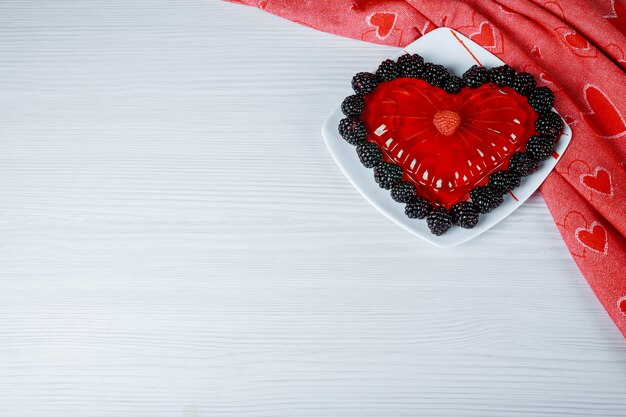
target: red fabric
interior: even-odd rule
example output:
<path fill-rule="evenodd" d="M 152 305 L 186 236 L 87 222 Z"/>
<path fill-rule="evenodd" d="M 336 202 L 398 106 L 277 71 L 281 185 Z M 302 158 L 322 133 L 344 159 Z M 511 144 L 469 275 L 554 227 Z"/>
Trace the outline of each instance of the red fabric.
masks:
<path fill-rule="evenodd" d="M 556 92 L 555 106 L 573 130 L 573 140 L 556 168 L 542 186 L 541 190 L 557 226 L 575 261 L 602 304 L 626 338 L 626 87 L 626 6 L 617 0 L 467 0 L 462 2 L 451 0 L 385 0 L 381 1 L 355 0 L 230 0 L 237 3 L 248 4 L 316 29 L 361 40 L 401 47 L 408 44 L 435 27 L 446 26 L 461 32 L 518 70 L 525 70 L 538 77 L 540 85 L 546 85 Z"/>

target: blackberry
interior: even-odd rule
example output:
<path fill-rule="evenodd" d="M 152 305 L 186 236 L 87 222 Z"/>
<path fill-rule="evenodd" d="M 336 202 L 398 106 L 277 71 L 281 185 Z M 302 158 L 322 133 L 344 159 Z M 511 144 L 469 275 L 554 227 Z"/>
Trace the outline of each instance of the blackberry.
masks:
<path fill-rule="evenodd" d="M 531 90 L 530 96 L 528 98 L 528 103 L 537 113 L 541 113 L 550 111 L 553 106 L 554 102 L 554 94 L 549 88 L 545 87 L 538 87 Z"/>
<path fill-rule="evenodd" d="M 399 166 L 392 163 L 386 162 L 382 162 L 375 167 L 374 168 L 374 178 L 380 187 L 386 189 L 390 189 L 400 182 L 402 178 L 403 172 Z"/>
<path fill-rule="evenodd" d="M 500 86 L 512 86 L 516 73 L 512 68 L 506 65 L 495 67 L 488 70 L 487 73 L 489 81 L 496 84 Z"/>
<path fill-rule="evenodd" d="M 535 123 L 536 129 L 538 133 L 550 138 L 555 139 L 559 136 L 563 128 L 563 121 L 557 113 L 550 111 L 551 112 L 541 113 Z"/>
<path fill-rule="evenodd" d="M 454 94 L 459 92 L 463 87 L 464 86 L 464 82 L 462 78 L 455 76 L 451 76 L 448 80 L 444 87 L 444 89 L 446 92 Z"/>
<path fill-rule="evenodd" d="M 373 168 L 382 161 L 382 154 L 378 146 L 373 143 L 366 141 L 364 141 L 357 146 L 356 149 L 357 154 L 363 166 L 367 168 Z"/>
<path fill-rule="evenodd" d="M 378 80 L 375 74 L 367 72 L 360 72 L 355 75 L 352 79 L 352 87 L 356 94 L 364 96 L 371 92 L 375 89 L 378 84 Z"/>
<path fill-rule="evenodd" d="M 341 136 L 349 143 L 353 145 L 356 145 L 365 140 L 366 136 L 366 128 L 364 124 L 360 119 L 354 118 L 343 118 L 339 123 L 338 129 Z"/>
<path fill-rule="evenodd" d="M 416 191 L 415 186 L 411 183 L 407 181 L 402 181 L 391 189 L 391 196 L 396 202 L 403 203 L 408 203 L 412 198 L 416 196 Z"/>
<path fill-rule="evenodd" d="M 526 147 L 526 154 L 529 154 L 533 159 L 537 161 L 541 161 L 546 159 L 550 157 L 554 150 L 555 143 L 553 139 L 541 136 L 533 136 L 528 140 Z"/>
<path fill-rule="evenodd" d="M 341 105 L 341 109 L 344 114 L 349 117 L 358 117 L 363 112 L 364 108 L 364 102 L 361 96 L 357 95 L 352 95 L 345 98 Z"/>
<path fill-rule="evenodd" d="M 422 219 L 426 217 L 431 213 L 432 209 L 432 205 L 425 199 L 421 197 L 414 197 L 407 203 L 405 209 L 405 213 L 409 218 L 416 219 Z"/>
<path fill-rule="evenodd" d="M 420 55 L 416 54 L 411 55 L 409 54 L 405 54 L 400 57 L 397 62 L 399 68 L 400 76 L 404 77 L 408 77 L 417 78 L 422 74 L 424 61 Z"/>
<path fill-rule="evenodd" d="M 395 79 L 399 76 L 399 71 L 397 63 L 391 59 L 387 59 L 381 63 L 376 72 L 376 75 L 381 82 L 387 81 L 391 81 Z"/>
<path fill-rule="evenodd" d="M 489 179 L 488 185 L 493 192 L 500 192 L 501 196 L 507 193 L 515 188 L 520 185 L 521 177 L 519 174 L 511 171 L 499 171 L 492 174 Z"/>
<path fill-rule="evenodd" d="M 430 63 L 425 63 L 421 77 L 433 86 L 439 87 L 443 87 L 449 81 L 450 75 L 445 67 L 441 65 Z"/>
<path fill-rule="evenodd" d="M 453 224 L 458 225 L 464 228 L 469 229 L 473 228 L 478 222 L 479 218 L 479 213 L 474 203 L 469 201 L 465 201 L 456 204 L 451 207 L 450 212 L 450 217 Z"/>
<path fill-rule="evenodd" d="M 516 152 L 511 158 L 509 164 L 509 171 L 518 173 L 521 177 L 529 175 L 534 172 L 537 168 L 538 164 L 532 156 L 522 152 Z"/>
<path fill-rule="evenodd" d="M 449 213 L 445 208 L 439 207 L 434 210 L 427 218 L 427 224 L 432 234 L 439 236 L 444 234 L 452 225 Z"/>
<path fill-rule="evenodd" d="M 486 186 L 480 186 L 473 189 L 470 193 L 471 198 L 477 209 L 481 213 L 487 213 L 491 211 L 497 207 L 504 201 L 501 193 L 493 191 L 490 187 Z"/>
<path fill-rule="evenodd" d="M 517 74 L 516 74 L 511 85 L 512 88 L 517 92 L 521 94 L 526 94 L 526 92 L 532 91 L 536 84 L 535 78 L 530 74 L 526 72 L 522 72 Z"/>
<path fill-rule="evenodd" d="M 462 77 L 468 87 L 475 88 L 480 86 L 488 81 L 487 73 L 487 69 L 485 67 L 474 65 L 464 73 Z"/>

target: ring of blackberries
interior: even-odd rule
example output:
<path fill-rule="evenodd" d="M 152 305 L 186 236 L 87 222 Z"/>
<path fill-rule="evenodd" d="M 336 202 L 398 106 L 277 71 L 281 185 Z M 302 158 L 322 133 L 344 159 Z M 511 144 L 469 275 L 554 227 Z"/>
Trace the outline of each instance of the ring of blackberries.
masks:
<path fill-rule="evenodd" d="M 344 100 L 341 109 L 346 117 L 339 122 L 339 133 L 349 143 L 356 146 L 359 159 L 365 167 L 374 169 L 376 181 L 382 189 L 390 189 L 393 199 L 406 205 L 405 212 L 409 218 L 426 219 L 431 233 L 438 236 L 443 234 L 453 225 L 471 229 L 478 223 L 479 215 L 492 211 L 503 202 L 503 196 L 519 185 L 522 178 L 531 174 L 537 170 L 539 163 L 554 153 L 554 148 L 563 128 L 563 122 L 560 116 L 552 110 L 555 95 L 548 87 L 537 87 L 535 78 L 527 72 L 518 72 L 506 65 L 490 68 L 474 65 L 460 77 L 452 76 L 444 66 L 427 62 L 417 54 L 404 54 L 396 61 L 389 59 L 382 62 L 375 73 L 359 72 L 352 78 L 352 87 L 355 93 Z M 470 193 L 470 200 L 457 203 L 448 210 L 442 207 L 433 207 L 427 199 L 419 195 L 411 183 L 402 180 L 403 174 L 401 167 L 384 160 L 376 145 L 367 141 L 365 126 L 359 117 L 364 109 L 364 97 L 375 89 L 379 83 L 393 80 L 399 77 L 408 77 L 420 79 L 451 94 L 456 94 L 463 88 L 475 88 L 487 83 L 514 88 L 516 92 L 526 97 L 531 108 L 537 113 L 536 126 L 537 135 L 530 138 L 524 151 L 517 152 L 510 158 L 508 168 L 491 174 L 486 185 L 476 187 Z"/>

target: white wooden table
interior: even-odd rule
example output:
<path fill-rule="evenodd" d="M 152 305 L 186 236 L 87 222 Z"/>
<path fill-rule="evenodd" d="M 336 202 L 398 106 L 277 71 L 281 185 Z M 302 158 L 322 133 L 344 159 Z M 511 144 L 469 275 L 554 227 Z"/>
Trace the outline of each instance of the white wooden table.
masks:
<path fill-rule="evenodd" d="M 159 0 L 57 1 L 1 0 L 0 5 L 0 417 L 220 416 L 316 417 L 419 416 L 626 416 L 626 344 L 578 272 L 539 194 L 496 228 L 464 246 L 443 251 L 417 239 L 379 214 L 349 185 L 329 156 L 320 137 L 320 125 L 348 91 L 351 74 L 376 64 L 392 52 L 387 48 L 322 34 L 249 8 L 208 0 Z"/>

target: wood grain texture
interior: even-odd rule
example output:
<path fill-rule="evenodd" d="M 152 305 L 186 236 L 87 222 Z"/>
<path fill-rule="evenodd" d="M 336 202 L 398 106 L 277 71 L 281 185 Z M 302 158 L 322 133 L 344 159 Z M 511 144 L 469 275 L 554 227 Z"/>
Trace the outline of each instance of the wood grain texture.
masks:
<path fill-rule="evenodd" d="M 216 1 L 122 0 L 103 1 L 2 1 L 0 5 L 0 413 L 3 417 L 131 416 L 240 417 L 495 416 L 626 416 L 626 346 L 572 261 L 540 196 L 536 196 L 495 229 L 458 248 L 443 250 L 424 244 L 383 217 L 348 184 L 324 148 L 319 127 L 348 91 L 351 74 L 371 67 L 391 53 L 387 48 L 326 35 L 253 10 Z"/>

